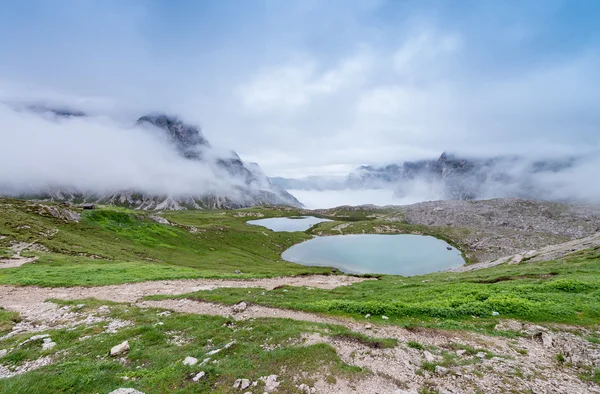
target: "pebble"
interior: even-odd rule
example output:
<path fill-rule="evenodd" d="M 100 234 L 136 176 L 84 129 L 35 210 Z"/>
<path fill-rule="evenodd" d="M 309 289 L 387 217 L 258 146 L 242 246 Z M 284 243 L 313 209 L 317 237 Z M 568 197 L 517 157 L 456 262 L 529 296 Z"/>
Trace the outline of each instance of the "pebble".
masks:
<path fill-rule="evenodd" d="M 388 320 L 390 318 L 384 315 L 383 314 L 381 318 L 384 320 Z"/>

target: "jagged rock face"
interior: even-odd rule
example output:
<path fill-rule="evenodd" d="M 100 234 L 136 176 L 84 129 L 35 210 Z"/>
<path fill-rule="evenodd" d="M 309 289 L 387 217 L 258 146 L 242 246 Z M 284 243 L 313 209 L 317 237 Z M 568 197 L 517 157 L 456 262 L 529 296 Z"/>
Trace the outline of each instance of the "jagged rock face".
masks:
<path fill-rule="evenodd" d="M 147 115 L 140 117 L 137 121 L 138 126 L 147 124 L 152 125 L 166 131 L 170 139 L 181 153 L 187 158 L 192 159 L 201 159 L 201 149 L 204 147 L 210 147 L 209 143 L 203 135 L 198 127 L 187 125 L 177 118 L 172 116 L 162 115 Z"/>
<path fill-rule="evenodd" d="M 543 198 L 545 193 L 543 189 L 535 181 L 535 175 L 545 172 L 557 172 L 570 168 L 575 165 L 576 160 L 572 158 L 540 161 L 527 164 L 520 157 L 500 157 L 485 159 L 474 159 L 458 157 L 445 152 L 436 160 L 407 161 L 401 164 L 392 164 L 382 167 L 362 166 L 348 176 L 347 185 L 352 188 L 395 188 L 395 196 L 400 197 L 407 195 L 413 181 L 419 181 L 427 184 L 432 192 L 431 199 L 465 200 L 498 197 Z M 524 167 L 517 174 L 513 169 L 520 166 Z"/>

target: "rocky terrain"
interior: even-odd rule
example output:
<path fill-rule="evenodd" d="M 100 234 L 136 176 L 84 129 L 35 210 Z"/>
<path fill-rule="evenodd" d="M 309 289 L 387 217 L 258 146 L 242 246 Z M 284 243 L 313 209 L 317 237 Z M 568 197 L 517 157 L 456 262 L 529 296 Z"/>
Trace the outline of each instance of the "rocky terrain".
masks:
<path fill-rule="evenodd" d="M 142 301 L 141 296 L 164 292 L 162 287 L 167 286 L 169 295 L 189 291 L 189 287 L 178 288 L 165 283 L 155 283 L 150 287 L 142 285 L 125 285 L 106 288 L 88 288 L 52 289 L 0 287 L 0 305 L 21 314 L 23 320 L 13 327 L 12 331 L 0 338 L 0 345 L 16 335 L 30 337 L 10 348 L 0 350 L 2 357 L 31 342 L 47 350 L 57 346 L 50 334 L 41 334 L 52 330 L 103 327 L 101 331 L 78 339 L 84 341 L 129 329 L 135 323 L 114 317 L 111 313 L 115 306 L 106 305 L 84 310 L 85 302 L 72 306 L 61 306 L 44 300 L 48 298 L 82 299 L 92 293 L 98 299 L 129 303 L 143 309 L 158 308 L 158 319 L 167 320 L 171 312 L 223 316 L 229 318 L 232 323 L 263 318 L 285 318 L 300 321 L 344 326 L 356 333 L 398 341 L 398 345 L 391 348 L 382 348 L 346 338 L 307 332 L 293 345 L 303 347 L 325 344 L 332 346 L 343 361 L 349 365 L 368 369 L 368 373 L 359 380 L 339 379 L 330 380 L 325 376 L 312 376 L 312 385 L 296 383 L 293 391 L 283 390 L 278 386 L 294 377 L 287 374 L 266 376 L 256 379 L 240 376 L 233 384 L 230 392 L 251 393 L 260 392 L 335 393 L 381 393 L 410 394 L 422 392 L 423 388 L 440 393 L 503 393 L 514 392 L 559 393 L 600 393 L 600 388 L 591 383 L 579 380 L 575 375 L 578 369 L 600 366 L 600 345 L 588 342 L 582 336 L 599 334 L 583 328 L 559 326 L 544 327 L 508 319 L 501 320 L 493 329 L 499 334 L 494 336 L 455 331 L 443 331 L 423 329 L 408 329 L 380 323 L 376 316 L 368 316 L 362 321 L 258 306 L 241 302 L 231 307 L 212 303 L 188 300 Z M 181 353 L 177 369 L 195 365 L 196 371 L 189 376 L 194 383 L 207 378 L 207 363 L 218 362 L 237 341 L 233 340 L 222 346 L 206 352 L 203 360 Z M 61 361 L 66 354 L 56 353 L 30 362 L 14 370 L 0 365 L 0 379 L 26 373 Z M 263 287 L 268 290 L 287 281 L 285 277 L 273 281 L 239 282 L 239 284 L 216 281 L 189 283 L 188 286 L 214 289 L 223 286 L 244 286 Z M 120 343 L 106 342 L 107 358 L 116 358 L 127 364 L 129 350 L 139 341 L 134 336 Z M 290 285 L 322 286 L 316 277 L 299 283 L 290 277 Z M 124 387 L 110 393 L 139 393 L 124 382 Z M 265 345 L 266 350 L 275 352 L 280 345 Z M 355 281 L 342 280 L 337 284 L 344 285 Z M 502 336 L 503 333 L 519 334 L 515 336 Z M 336 285 L 329 279 L 327 286 Z"/>
<path fill-rule="evenodd" d="M 600 207 L 518 199 L 494 199 L 481 201 L 445 201 L 427 202 L 401 207 L 403 217 L 408 223 L 439 227 L 451 227 L 468 230 L 464 232 L 456 232 L 456 236 L 468 247 L 467 253 L 473 255 L 480 262 L 495 260 L 501 257 L 526 252 L 592 235 L 600 231 Z"/>

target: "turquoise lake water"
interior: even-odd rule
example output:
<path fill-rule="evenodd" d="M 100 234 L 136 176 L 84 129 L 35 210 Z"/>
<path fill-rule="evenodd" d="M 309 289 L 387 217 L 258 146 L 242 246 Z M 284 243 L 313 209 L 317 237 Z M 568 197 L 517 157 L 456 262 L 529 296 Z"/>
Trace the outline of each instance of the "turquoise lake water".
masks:
<path fill-rule="evenodd" d="M 305 217 L 279 218 L 272 218 L 253 220 L 247 221 L 247 224 L 262 226 L 270 229 L 274 231 L 292 232 L 297 231 L 304 231 L 316 224 L 322 222 L 330 221 L 331 220 L 318 218 L 310 216 L 303 216 Z"/>
<path fill-rule="evenodd" d="M 281 254 L 284 260 L 310 266 L 329 266 L 334 267 L 345 273 L 363 274 L 367 273 L 394 274 L 406 276 L 417 275 L 439 271 L 464 265 L 464 259 L 459 251 L 445 242 L 434 237 L 408 234 L 381 235 L 375 234 L 361 234 L 359 235 L 349 235 L 317 237 L 293 246 Z"/>

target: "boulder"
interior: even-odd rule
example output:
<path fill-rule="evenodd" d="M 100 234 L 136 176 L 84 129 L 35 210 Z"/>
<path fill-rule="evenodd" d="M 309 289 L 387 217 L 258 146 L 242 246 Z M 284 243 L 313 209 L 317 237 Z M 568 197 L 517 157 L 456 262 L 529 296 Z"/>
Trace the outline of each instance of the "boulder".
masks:
<path fill-rule="evenodd" d="M 111 348 L 110 353 L 111 356 L 116 356 L 124 353 L 128 351 L 130 348 L 128 341 L 126 340 L 120 344 L 115 346 Z"/>

